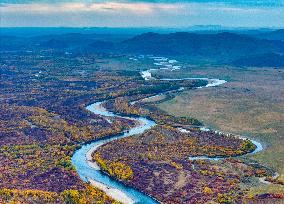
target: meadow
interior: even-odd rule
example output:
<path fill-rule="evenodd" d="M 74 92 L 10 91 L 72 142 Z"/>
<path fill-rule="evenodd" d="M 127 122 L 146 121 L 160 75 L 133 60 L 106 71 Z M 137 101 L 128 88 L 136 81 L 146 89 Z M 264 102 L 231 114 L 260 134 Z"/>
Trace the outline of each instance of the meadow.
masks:
<path fill-rule="evenodd" d="M 284 76 L 284 70 L 271 68 L 247 68 L 219 66 L 208 66 L 200 67 L 187 65 L 185 69 L 169 74 L 161 71 L 155 75 L 159 77 L 176 77 L 180 76 L 185 77 L 208 77 L 225 79 L 229 82 L 218 87 L 183 92 L 176 95 L 170 100 L 155 104 L 161 109 L 170 114 L 177 116 L 190 116 L 198 119 L 207 126 L 221 131 L 231 133 L 248 136 L 249 138 L 253 138 L 265 145 L 264 150 L 254 155 L 248 155 L 243 157 L 256 161 L 274 169 L 280 174 L 279 180 L 284 181 L 284 160 L 283 156 L 284 152 L 283 144 L 284 126 L 284 111 L 283 113 L 284 103 L 283 96 L 284 84 L 283 80 Z M 284 192 L 283 186 L 275 185 L 260 185 L 251 186 L 251 193 L 258 193 L 266 191 L 275 192 Z"/>

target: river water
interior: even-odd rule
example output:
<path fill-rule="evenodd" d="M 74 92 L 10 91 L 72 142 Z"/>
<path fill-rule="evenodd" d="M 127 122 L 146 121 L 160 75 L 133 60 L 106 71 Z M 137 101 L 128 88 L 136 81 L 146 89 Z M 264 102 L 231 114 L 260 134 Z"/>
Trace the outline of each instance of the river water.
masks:
<path fill-rule="evenodd" d="M 72 158 L 72 162 L 81 178 L 83 180 L 86 182 L 90 179 L 97 181 L 106 185 L 110 187 L 118 189 L 123 192 L 127 194 L 135 203 L 140 204 L 155 204 L 159 202 L 141 192 L 133 188 L 125 186 L 124 184 L 113 179 L 107 175 L 103 173 L 97 166 L 92 166 L 88 160 L 87 155 L 90 150 L 94 151 L 100 146 L 114 140 L 122 138 L 140 134 L 149 129 L 150 129 L 157 124 L 153 121 L 143 117 L 124 117 L 122 118 L 138 121 L 139 125 L 122 134 L 116 135 L 110 138 L 106 139 L 101 139 L 93 142 L 89 144 L 83 145 L 80 149 L 76 151 Z M 101 101 L 85 107 L 90 111 L 96 114 L 103 116 L 122 117 L 106 110 L 101 106 Z"/>
<path fill-rule="evenodd" d="M 155 204 L 159 202 L 147 195 L 131 187 L 126 186 L 120 182 L 113 179 L 107 175 L 102 172 L 97 164 L 92 161 L 91 162 L 90 153 L 95 151 L 99 147 L 111 141 L 119 139 L 126 137 L 133 136 L 140 134 L 150 129 L 157 124 L 153 121 L 143 117 L 127 117 L 108 111 L 102 106 L 102 102 L 97 102 L 86 107 L 86 109 L 90 111 L 95 114 L 108 117 L 119 117 L 131 120 L 135 120 L 139 125 L 127 131 L 122 134 L 112 136 L 106 139 L 100 139 L 84 145 L 78 150 L 74 154 L 72 157 L 72 163 L 75 167 L 81 179 L 86 182 L 94 180 L 105 185 L 109 188 L 117 189 L 121 192 L 125 194 L 133 200 L 128 203 L 145 204 Z M 198 79 L 207 80 L 208 84 L 204 87 L 211 87 L 218 86 L 227 82 L 225 80 L 204 78 L 180 78 L 178 79 L 159 79 L 162 80 L 172 81 L 177 80 L 191 80 Z M 157 66 L 165 65 L 172 70 L 179 68 L 179 66 L 172 65 L 178 62 L 175 60 L 169 60 L 166 58 L 161 57 L 159 58 L 152 58 L 160 63 L 155 62 L 154 64 Z M 141 72 L 141 76 L 146 80 L 154 79 L 153 78 L 149 69 L 145 71 Z M 210 158 L 205 156 L 199 157 L 188 157 L 192 160 L 203 159 L 215 160 L 224 159 L 218 157 L 214 158 Z M 263 149 L 261 144 L 253 140 L 252 141 L 257 147 L 255 151 L 250 154 L 255 153 L 260 151 Z M 203 127 L 201 130 L 207 131 L 209 130 Z M 197 87 L 200 88 L 205 88 L 203 87 Z"/>

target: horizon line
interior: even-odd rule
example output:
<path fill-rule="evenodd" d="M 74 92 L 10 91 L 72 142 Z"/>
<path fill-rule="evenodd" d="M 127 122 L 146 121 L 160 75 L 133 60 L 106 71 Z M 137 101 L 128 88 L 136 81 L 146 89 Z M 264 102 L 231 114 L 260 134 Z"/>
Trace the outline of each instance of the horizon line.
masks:
<path fill-rule="evenodd" d="M 254 26 L 231 26 L 231 27 L 219 25 L 213 25 L 208 24 L 210 25 L 202 25 L 182 26 L 178 27 L 158 26 L 136 26 L 138 27 L 132 26 L 122 26 L 118 27 L 112 26 L 1 26 L 0 24 L 0 28 L 25 28 L 76 28 L 83 29 L 85 28 L 90 29 L 95 28 L 102 29 L 100 28 L 107 29 L 187 29 L 197 27 L 205 27 L 203 28 L 210 27 L 216 27 L 216 28 L 220 27 L 220 29 L 284 29 L 284 26 L 260 26 L 262 27 Z"/>

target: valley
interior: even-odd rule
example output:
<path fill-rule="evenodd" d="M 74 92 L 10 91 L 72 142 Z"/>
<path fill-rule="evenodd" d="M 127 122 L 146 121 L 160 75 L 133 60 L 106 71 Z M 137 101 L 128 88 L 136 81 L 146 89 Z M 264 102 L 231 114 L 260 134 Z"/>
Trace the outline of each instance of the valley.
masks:
<path fill-rule="evenodd" d="M 5 203 L 177 203 L 275 203 L 283 201 L 283 137 L 283 69 L 276 64 L 272 67 L 258 67 L 236 66 L 232 62 L 240 57 L 241 50 L 250 47 L 257 48 L 257 43 L 264 43 L 270 52 L 282 52 L 282 44 L 266 40 L 226 33 L 216 34 L 191 34 L 185 33 L 163 34 L 146 33 L 128 39 L 99 42 L 94 36 L 73 34 L 53 36 L 33 37 L 28 40 L 17 38 L 1 46 L 0 139 L 0 202 Z M 215 57 L 211 52 L 215 45 L 210 40 L 228 39 L 241 39 L 242 46 L 232 44 L 234 52 Z M 189 42 L 197 38 L 205 43 L 203 52 L 199 56 L 185 53 L 173 54 L 182 48 L 177 46 L 182 38 Z M 153 38 L 165 46 L 165 50 L 150 43 Z M 169 48 L 162 42 L 166 40 L 171 43 L 172 48 L 171 52 L 161 54 Z M 188 53 L 194 48 L 188 46 Z M 254 54 L 261 54 L 258 48 Z M 223 46 L 233 41 L 228 40 Z"/>

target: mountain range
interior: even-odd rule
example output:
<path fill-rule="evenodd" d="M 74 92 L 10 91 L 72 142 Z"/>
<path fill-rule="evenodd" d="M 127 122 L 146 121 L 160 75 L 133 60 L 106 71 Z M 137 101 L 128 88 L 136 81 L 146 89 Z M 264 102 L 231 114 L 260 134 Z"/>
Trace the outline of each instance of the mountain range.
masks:
<path fill-rule="evenodd" d="M 127 54 L 136 55 L 136 54 L 186 57 L 191 60 L 196 61 L 203 61 L 221 64 L 229 64 L 241 66 L 260 66 L 283 67 L 284 61 L 283 57 L 284 51 L 284 29 L 274 31 L 251 35 L 240 34 L 231 32 L 209 33 L 204 34 L 200 33 L 178 32 L 165 34 L 150 32 L 134 36 L 107 34 L 88 34 L 72 33 L 56 35 L 43 35 L 31 37 L 18 37 L 6 35 L 1 35 L 1 51 L 26 49 L 33 50 L 52 49 L 58 51 L 67 51 L 75 54 L 94 53 L 102 53 Z"/>

